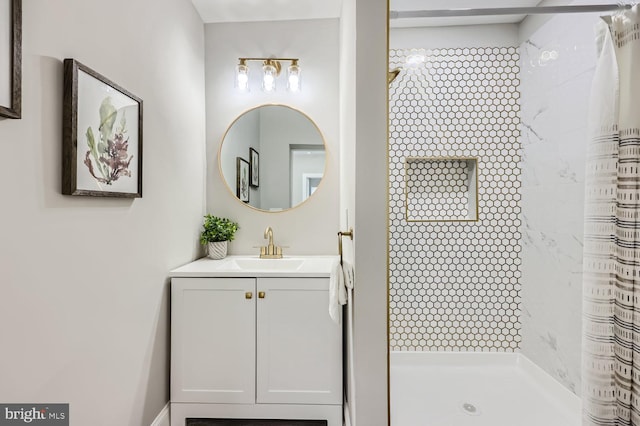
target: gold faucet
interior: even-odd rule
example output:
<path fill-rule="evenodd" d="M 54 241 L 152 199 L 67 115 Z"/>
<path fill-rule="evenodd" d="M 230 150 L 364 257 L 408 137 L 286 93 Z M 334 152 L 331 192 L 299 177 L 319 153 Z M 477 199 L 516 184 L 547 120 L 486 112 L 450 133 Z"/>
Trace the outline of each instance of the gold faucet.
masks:
<path fill-rule="evenodd" d="M 282 248 L 274 245 L 273 240 L 273 231 L 271 227 L 267 227 L 264 233 L 264 238 L 269 240 L 267 246 L 260 247 L 260 258 L 267 259 L 278 259 L 282 258 Z"/>

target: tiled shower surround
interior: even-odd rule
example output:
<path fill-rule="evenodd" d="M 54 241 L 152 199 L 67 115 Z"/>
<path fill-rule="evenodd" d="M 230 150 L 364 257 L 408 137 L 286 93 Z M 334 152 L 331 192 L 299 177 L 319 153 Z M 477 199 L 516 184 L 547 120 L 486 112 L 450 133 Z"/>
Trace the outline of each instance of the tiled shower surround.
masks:
<path fill-rule="evenodd" d="M 516 47 L 497 47 L 431 50 L 403 49 L 390 50 L 390 68 L 402 67 L 403 71 L 390 86 L 390 137 L 389 141 L 390 205 L 389 241 L 390 283 L 390 350 L 427 351 L 515 351 L 520 345 L 520 303 L 521 253 L 520 180 L 519 55 Z M 429 159 L 456 158 L 477 158 L 478 178 L 478 221 L 406 221 L 405 162 L 408 157 Z M 453 185 L 443 181 L 443 193 L 447 187 Z M 445 209 L 448 203 L 437 203 Z"/>
<path fill-rule="evenodd" d="M 582 264 L 586 149 L 589 139 L 588 131 L 589 121 L 588 107 L 597 57 L 594 26 L 600 19 L 600 13 L 555 16 L 524 41 L 520 47 L 523 102 L 522 106 L 523 184 L 523 254 L 522 353 L 579 396 L 581 391 L 582 283 Z"/>
<path fill-rule="evenodd" d="M 405 176 L 407 221 L 467 220 L 477 220 L 475 212 L 476 208 L 475 159 L 441 159 L 433 160 L 420 158 L 406 158 Z"/>

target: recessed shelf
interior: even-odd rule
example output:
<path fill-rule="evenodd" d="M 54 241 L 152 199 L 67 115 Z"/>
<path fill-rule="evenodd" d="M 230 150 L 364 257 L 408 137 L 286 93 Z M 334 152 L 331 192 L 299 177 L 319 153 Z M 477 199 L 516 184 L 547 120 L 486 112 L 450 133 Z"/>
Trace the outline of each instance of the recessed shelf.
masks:
<path fill-rule="evenodd" d="M 405 162 L 405 171 L 406 219 L 410 222 L 433 221 L 478 221 L 477 182 L 477 158 L 469 157 L 406 157 Z"/>

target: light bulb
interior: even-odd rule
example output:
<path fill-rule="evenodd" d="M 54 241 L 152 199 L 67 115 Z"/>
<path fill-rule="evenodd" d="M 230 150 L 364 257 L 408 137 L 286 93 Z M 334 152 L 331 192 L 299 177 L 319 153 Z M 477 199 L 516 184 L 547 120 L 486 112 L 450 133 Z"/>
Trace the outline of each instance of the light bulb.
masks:
<path fill-rule="evenodd" d="M 288 90 L 292 92 L 299 92 L 301 89 L 301 69 L 297 64 L 297 60 L 294 60 L 288 68 Z"/>
<path fill-rule="evenodd" d="M 237 65 L 236 69 L 236 73 L 235 86 L 238 90 L 243 91 L 249 91 L 249 69 L 244 60 L 241 60 L 239 65 Z"/>
<path fill-rule="evenodd" d="M 275 91 L 276 87 L 276 80 L 277 72 L 276 67 L 269 62 L 265 62 L 263 69 L 263 82 L 262 87 L 265 92 L 271 92 Z"/>
<path fill-rule="evenodd" d="M 265 91 L 271 91 L 275 90 L 275 80 L 273 76 L 271 75 L 266 75 L 264 76 L 264 80 L 263 82 Z"/>
<path fill-rule="evenodd" d="M 239 74 L 237 78 L 238 88 L 241 90 L 248 90 L 248 75 L 246 74 Z"/>

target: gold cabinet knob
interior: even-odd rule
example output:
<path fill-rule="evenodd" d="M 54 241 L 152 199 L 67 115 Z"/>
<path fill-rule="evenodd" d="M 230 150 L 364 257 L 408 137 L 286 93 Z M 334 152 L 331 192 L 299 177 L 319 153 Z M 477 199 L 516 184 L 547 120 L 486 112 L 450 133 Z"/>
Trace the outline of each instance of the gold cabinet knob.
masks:
<path fill-rule="evenodd" d="M 245 294 L 245 298 L 248 299 L 252 299 L 253 295 L 253 293 L 251 292 L 246 292 Z"/>
<path fill-rule="evenodd" d="M 265 292 L 260 292 L 259 291 L 258 296 L 260 299 L 264 299 L 265 297 Z"/>

